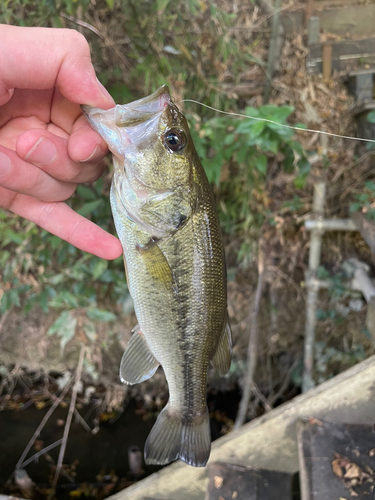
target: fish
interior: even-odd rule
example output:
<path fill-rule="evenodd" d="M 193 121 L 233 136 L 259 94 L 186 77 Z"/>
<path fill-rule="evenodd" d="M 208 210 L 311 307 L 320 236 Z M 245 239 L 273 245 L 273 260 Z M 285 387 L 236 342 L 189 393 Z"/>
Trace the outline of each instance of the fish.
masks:
<path fill-rule="evenodd" d="M 169 387 L 169 401 L 160 413 L 147 439 L 144 452 L 146 464 L 164 465 L 178 459 L 198 468 L 205 466 L 210 455 L 211 443 L 209 415 L 206 399 L 207 374 L 210 362 L 222 375 L 228 372 L 231 362 L 232 342 L 227 310 L 226 277 L 226 266 L 219 221 L 209 183 L 193 143 L 186 119 L 173 101 L 167 86 L 163 86 L 150 96 L 105 111 L 98 108 L 81 106 L 91 126 L 103 137 L 113 155 L 114 171 L 111 188 L 110 201 L 116 230 L 123 247 L 126 276 L 138 323 L 134 330 L 121 360 L 120 377 L 124 384 L 138 384 L 152 377 L 161 364 Z"/>

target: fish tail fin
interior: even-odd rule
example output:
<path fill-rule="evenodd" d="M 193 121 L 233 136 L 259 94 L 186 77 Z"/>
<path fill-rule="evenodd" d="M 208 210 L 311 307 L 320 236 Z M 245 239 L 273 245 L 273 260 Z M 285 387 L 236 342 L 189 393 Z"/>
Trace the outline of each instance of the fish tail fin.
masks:
<path fill-rule="evenodd" d="M 172 414 L 168 403 L 158 416 L 157 420 L 148 437 L 145 447 L 145 460 L 146 464 L 153 464 L 164 465 L 179 458 L 191 466 L 202 467 L 206 465 L 210 454 L 211 444 L 210 426 L 208 408 L 205 413 L 188 420 L 180 415 Z"/>

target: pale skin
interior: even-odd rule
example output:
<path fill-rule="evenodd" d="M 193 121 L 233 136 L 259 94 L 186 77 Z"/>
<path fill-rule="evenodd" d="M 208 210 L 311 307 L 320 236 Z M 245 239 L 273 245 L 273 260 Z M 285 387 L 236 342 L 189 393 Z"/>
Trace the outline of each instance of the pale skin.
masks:
<path fill-rule="evenodd" d="M 28 28 L 0 25 L 0 208 L 8 210 L 25 218 L 83 250 L 105 259 L 115 259 L 123 253 L 119 240 L 72 210 L 64 201 L 73 194 L 78 183 L 93 182 L 101 176 L 105 167 L 103 159 L 108 151 L 105 142 L 88 124 L 80 109 L 80 104 L 86 104 L 108 110 L 116 104 L 97 79 L 92 65 L 88 43 L 76 30 L 41 28 Z"/>

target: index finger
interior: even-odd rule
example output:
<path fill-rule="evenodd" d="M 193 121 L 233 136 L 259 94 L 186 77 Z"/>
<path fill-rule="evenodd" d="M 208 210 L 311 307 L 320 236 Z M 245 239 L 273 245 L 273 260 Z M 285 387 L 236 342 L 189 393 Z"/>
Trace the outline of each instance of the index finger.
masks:
<path fill-rule="evenodd" d="M 92 222 L 73 211 L 69 206 L 62 202 L 45 202 L 26 195 L 7 192 L 0 187 L 0 193 L 3 205 L 7 209 L 33 222 L 55 235 L 58 236 L 83 251 L 91 253 L 103 259 L 112 260 L 118 258 L 122 253 L 122 249 L 120 241 L 114 236 L 110 234 Z"/>
<path fill-rule="evenodd" d="M 11 98 L 12 90 L 16 88 L 31 89 L 48 89 L 57 87 L 63 95 L 73 103 L 93 105 L 106 110 L 114 106 L 114 102 L 110 95 L 97 79 L 91 60 L 89 45 L 83 35 L 74 30 L 66 29 L 18 27 L 0 24 L 0 106 Z"/>

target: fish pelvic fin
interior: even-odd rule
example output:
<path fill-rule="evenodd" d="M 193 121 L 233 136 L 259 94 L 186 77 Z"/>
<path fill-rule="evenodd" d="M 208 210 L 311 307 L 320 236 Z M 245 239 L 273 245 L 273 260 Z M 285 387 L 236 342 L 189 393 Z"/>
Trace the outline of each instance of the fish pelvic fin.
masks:
<path fill-rule="evenodd" d="M 122 357 L 120 368 L 120 378 L 122 382 L 131 385 L 142 382 L 152 377 L 156 371 L 159 365 L 159 363 L 152 353 L 138 325 L 134 329 L 133 334 Z"/>
<path fill-rule="evenodd" d="M 220 337 L 215 353 L 211 361 L 211 363 L 216 370 L 222 375 L 224 375 L 229 371 L 231 363 L 232 340 L 232 336 L 230 326 L 228 320 L 225 327 Z"/>
<path fill-rule="evenodd" d="M 179 458 L 187 464 L 197 467 L 204 467 L 208 460 L 211 448 L 211 439 L 208 408 L 203 415 L 187 419 L 170 411 L 169 402 L 158 416 L 157 420 L 148 437 L 145 446 L 145 460 L 146 464 L 155 464 L 162 465 L 167 464 Z"/>

